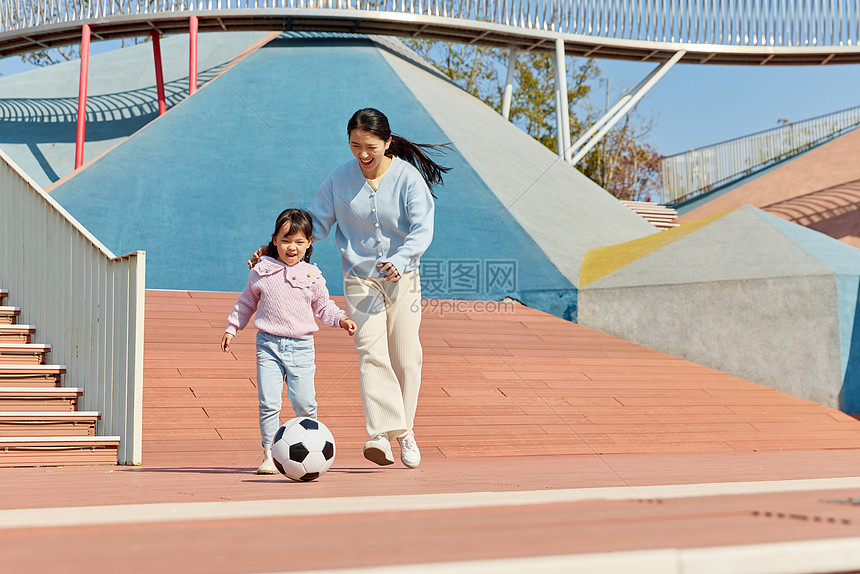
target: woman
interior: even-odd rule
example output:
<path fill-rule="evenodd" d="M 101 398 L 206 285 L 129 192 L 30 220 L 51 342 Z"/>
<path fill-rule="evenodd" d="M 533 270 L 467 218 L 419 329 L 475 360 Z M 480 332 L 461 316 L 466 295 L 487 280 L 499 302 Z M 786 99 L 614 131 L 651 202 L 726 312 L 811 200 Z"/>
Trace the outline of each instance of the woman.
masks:
<path fill-rule="evenodd" d="M 357 325 L 355 344 L 359 354 L 359 383 L 369 441 L 364 446 L 364 457 L 380 466 L 394 464 L 390 441 L 396 438 L 401 448 L 400 457 L 405 467 L 416 468 L 421 460 L 413 429 L 421 378 L 422 352 L 418 334 L 421 314 L 419 259 L 431 243 L 433 235 L 434 197 L 429 188 L 443 183 L 442 175 L 450 169 L 436 164 L 426 154 L 423 148 L 446 147 L 417 144 L 392 133 L 386 116 L 376 109 L 366 108 L 354 113 L 347 125 L 350 148 L 355 158 L 335 168 L 318 191 L 309 209 L 314 221 L 313 235 L 316 241 L 324 239 L 336 224 L 335 239 L 342 258 L 345 297 L 348 315 Z"/>

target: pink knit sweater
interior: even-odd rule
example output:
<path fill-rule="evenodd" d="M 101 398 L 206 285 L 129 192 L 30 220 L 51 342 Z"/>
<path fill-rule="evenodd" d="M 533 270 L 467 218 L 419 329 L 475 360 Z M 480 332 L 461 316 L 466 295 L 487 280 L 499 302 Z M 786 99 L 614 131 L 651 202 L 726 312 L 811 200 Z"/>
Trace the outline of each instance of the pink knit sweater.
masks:
<path fill-rule="evenodd" d="M 345 314 L 329 297 L 324 278 L 317 267 L 303 261 L 290 266 L 264 255 L 251 271 L 248 283 L 228 318 L 227 332 L 234 335 L 247 325 L 256 310 L 254 325 L 258 330 L 274 335 L 309 340 L 318 327 L 314 319 L 314 314 L 326 325 L 337 327 L 340 320 Z"/>

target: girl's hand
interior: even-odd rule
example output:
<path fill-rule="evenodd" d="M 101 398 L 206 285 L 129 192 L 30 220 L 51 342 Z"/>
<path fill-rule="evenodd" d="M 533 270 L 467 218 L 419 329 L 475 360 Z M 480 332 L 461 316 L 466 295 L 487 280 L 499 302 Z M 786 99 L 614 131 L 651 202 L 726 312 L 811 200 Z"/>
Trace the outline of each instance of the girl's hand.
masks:
<path fill-rule="evenodd" d="M 376 266 L 379 270 L 385 280 L 395 283 L 401 279 L 401 275 L 393 264 L 389 262 L 380 263 Z"/>
<path fill-rule="evenodd" d="M 249 269 L 253 269 L 253 268 L 257 263 L 262 256 L 268 254 L 268 249 L 266 245 L 259 248 L 251 257 L 248 261 Z"/>
<path fill-rule="evenodd" d="M 357 329 L 357 325 L 351 320 L 348 317 L 344 316 L 340 319 L 339 326 L 348 332 L 346 333 L 351 336 L 355 333 Z"/>
<path fill-rule="evenodd" d="M 221 348 L 223 352 L 229 352 L 230 343 L 234 337 L 232 334 L 225 332 L 222 337 L 221 344 Z"/>

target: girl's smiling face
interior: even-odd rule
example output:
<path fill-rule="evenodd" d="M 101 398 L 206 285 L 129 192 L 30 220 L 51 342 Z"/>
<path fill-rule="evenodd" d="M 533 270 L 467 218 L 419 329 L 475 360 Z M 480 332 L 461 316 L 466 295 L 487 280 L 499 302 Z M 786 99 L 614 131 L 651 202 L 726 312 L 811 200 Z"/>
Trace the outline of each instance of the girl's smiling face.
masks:
<path fill-rule="evenodd" d="M 311 244 L 311 240 L 303 233 L 299 232 L 288 235 L 291 226 L 288 220 L 273 238 L 273 242 L 277 249 L 278 255 L 278 259 L 289 266 L 295 265 L 302 260 Z"/>
<path fill-rule="evenodd" d="M 386 141 L 371 133 L 361 129 L 353 129 L 349 135 L 349 140 L 351 151 L 357 160 L 365 178 L 370 179 L 374 179 L 384 172 L 383 167 L 387 165 L 385 154 L 391 143 L 390 138 Z"/>

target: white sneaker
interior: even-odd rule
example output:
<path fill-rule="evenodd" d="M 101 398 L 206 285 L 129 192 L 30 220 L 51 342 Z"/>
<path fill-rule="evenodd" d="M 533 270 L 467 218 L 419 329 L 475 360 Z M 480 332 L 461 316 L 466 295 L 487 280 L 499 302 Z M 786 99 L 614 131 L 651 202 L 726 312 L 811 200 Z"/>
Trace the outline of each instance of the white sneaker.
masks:
<path fill-rule="evenodd" d="M 271 445 L 267 445 L 269 446 L 264 447 L 264 459 L 262 463 L 257 470 L 257 474 L 277 474 L 278 472 L 273 460 L 272 455 L 272 449 Z"/>
<path fill-rule="evenodd" d="M 379 434 L 364 445 L 364 457 L 378 465 L 383 466 L 393 464 L 394 460 L 389 440 L 385 434 Z"/>
<path fill-rule="evenodd" d="M 405 434 L 397 439 L 400 445 L 401 451 L 400 457 L 402 462 L 406 467 L 415 468 L 419 466 L 421 458 L 420 452 L 414 437 L 414 433 L 409 431 Z"/>

